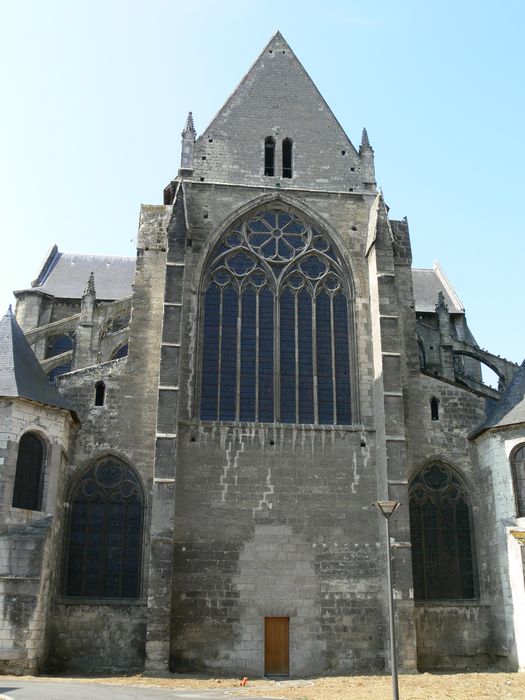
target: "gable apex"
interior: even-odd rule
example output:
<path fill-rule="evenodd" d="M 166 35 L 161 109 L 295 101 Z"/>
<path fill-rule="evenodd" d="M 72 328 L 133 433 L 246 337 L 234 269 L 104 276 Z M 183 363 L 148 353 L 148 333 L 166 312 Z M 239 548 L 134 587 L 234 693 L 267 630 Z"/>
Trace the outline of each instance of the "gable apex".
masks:
<path fill-rule="evenodd" d="M 183 174 L 189 180 L 273 187 L 284 178 L 278 186 L 354 192 L 364 188 L 364 176 L 362 158 L 308 74 L 281 33 L 277 30 L 233 92 L 195 143 L 192 172 Z M 266 172 L 264 162 L 264 143 L 267 138 L 275 142 L 275 168 L 273 173 Z M 285 169 L 283 147 L 284 140 L 291 142 L 293 164 L 291 176 Z"/>

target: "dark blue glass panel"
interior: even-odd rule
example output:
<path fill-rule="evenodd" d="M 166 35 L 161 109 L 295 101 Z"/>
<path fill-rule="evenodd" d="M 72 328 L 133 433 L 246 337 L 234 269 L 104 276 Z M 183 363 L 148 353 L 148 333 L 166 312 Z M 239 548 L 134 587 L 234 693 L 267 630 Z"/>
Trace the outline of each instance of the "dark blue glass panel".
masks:
<path fill-rule="evenodd" d="M 295 382 L 296 378 L 295 355 L 295 301 L 294 296 L 290 290 L 286 289 L 281 296 L 280 301 L 280 376 L 281 381 L 280 392 L 280 418 L 281 422 L 293 423 L 296 419 L 296 393 Z"/>
<path fill-rule="evenodd" d="M 127 343 L 123 345 L 114 353 L 112 359 L 119 359 L 127 356 L 128 354 L 128 345 Z"/>
<path fill-rule="evenodd" d="M 228 268 L 237 274 L 242 276 L 255 267 L 255 260 L 241 251 L 227 260 Z"/>
<path fill-rule="evenodd" d="M 314 423 L 313 385 L 312 342 L 312 303 L 310 295 L 306 290 L 302 290 L 298 296 L 298 334 L 299 356 L 299 423 Z"/>
<path fill-rule="evenodd" d="M 240 421 L 254 421 L 255 417 L 256 351 L 256 296 L 254 288 L 247 288 L 242 295 L 241 341 L 240 396 Z"/>
<path fill-rule="evenodd" d="M 317 357 L 318 415 L 320 424 L 330 424 L 334 423 L 333 410 L 333 388 L 332 365 L 332 340 L 330 316 L 330 300 L 326 293 L 321 292 L 316 299 L 316 339 Z"/>
<path fill-rule="evenodd" d="M 327 270 L 327 266 L 326 262 L 317 256 L 312 255 L 300 263 L 301 270 L 309 277 L 312 279 L 317 279 L 321 277 Z"/>
<path fill-rule="evenodd" d="M 259 395 L 258 418 L 261 422 L 274 422 L 274 400 L 273 389 L 274 377 L 273 344 L 274 321 L 273 306 L 274 298 L 272 293 L 268 288 L 264 288 L 260 294 L 259 299 Z"/>
<path fill-rule="evenodd" d="M 51 370 L 48 374 L 48 378 L 52 383 L 56 377 L 71 371 L 71 363 L 65 363 L 67 364 L 60 365 Z"/>
<path fill-rule="evenodd" d="M 236 395 L 237 346 L 238 295 L 236 290 L 231 287 L 226 287 L 223 292 L 222 333 L 220 354 L 221 362 L 220 405 L 219 420 L 235 421 Z"/>
<path fill-rule="evenodd" d="M 68 335 L 58 335 L 48 339 L 48 345 L 46 355 L 47 359 L 53 357 L 69 351 L 73 349 L 73 339 Z"/>
<path fill-rule="evenodd" d="M 336 398 L 337 424 L 351 424 L 351 397 L 349 355 L 348 320 L 348 310 L 347 299 L 343 293 L 338 293 L 333 300 L 334 324 L 334 337 L 335 353 L 336 375 Z"/>
<path fill-rule="evenodd" d="M 219 347 L 219 328 L 220 292 L 216 285 L 211 285 L 206 292 L 204 303 L 204 322 L 202 368 L 201 389 L 201 420 L 215 420 L 217 416 L 218 367 Z"/>

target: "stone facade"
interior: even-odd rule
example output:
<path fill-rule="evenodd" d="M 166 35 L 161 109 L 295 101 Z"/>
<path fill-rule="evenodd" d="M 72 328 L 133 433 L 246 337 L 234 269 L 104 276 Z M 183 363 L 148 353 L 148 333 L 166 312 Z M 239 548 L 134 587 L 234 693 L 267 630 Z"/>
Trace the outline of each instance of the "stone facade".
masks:
<path fill-rule="evenodd" d="M 514 670 L 525 665 L 525 631 L 515 612 L 525 599 L 519 530 L 509 458 L 511 448 L 525 441 L 525 420 L 503 438 L 487 430 L 473 431 L 486 420 L 486 401 L 499 402 L 518 367 L 478 348 L 467 325 L 463 308 L 441 270 L 413 271 L 407 221 L 392 221 L 375 184 L 374 154 L 364 130 L 360 149 L 355 149 L 286 42 L 278 32 L 206 131 L 197 139 L 190 114 L 183 135 L 181 170 L 164 191 L 164 203 L 141 208 L 136 261 L 117 259 L 103 262 L 92 255 L 76 260 L 52 250 L 31 288 L 17 292 L 17 318 L 46 373 L 69 364 L 54 384 L 81 421 L 74 423 L 66 411 L 22 399 L 2 400 L 3 439 L 0 547 L 3 619 L 0 661 L 4 670 L 117 671 L 203 671 L 243 675 L 273 673 L 268 665 L 269 619 L 287 619 L 286 674 L 353 673 L 386 670 L 389 663 L 387 556 L 392 558 L 399 660 L 402 670 L 500 665 Z M 349 373 L 351 422 L 259 420 L 202 419 L 205 282 L 221 238 L 259 211 L 291 212 L 333 247 L 347 301 Z M 142 495 L 139 586 L 137 597 L 95 594 L 70 584 L 79 505 L 92 507 L 86 485 L 78 502 L 79 485 L 108 460 L 117 472 L 130 474 Z M 434 464 L 467 494 L 474 588 L 468 599 L 415 598 L 411 546 L 415 540 L 412 483 Z M 39 430 L 51 447 L 41 512 L 11 507 L 20 434 Z M 392 519 L 390 547 L 385 541 L 384 523 L 371 503 L 390 498 L 405 504 Z M 492 367 L 501 377 L 499 391 L 483 385 L 480 362 Z M 49 339 L 62 334 L 75 338 L 70 349 L 53 356 Z M 285 138 L 293 141 L 291 175 L 280 168 Z M 332 316 L 332 386 L 336 392 L 336 330 Z M 88 535 L 82 568 L 88 578 L 91 547 Z M 272 350 L 276 374 L 283 342 Z M 96 576 L 111 578 L 109 559 Z M 84 532 L 99 532 L 87 519 Z M 98 556 L 106 545 L 94 544 Z"/>

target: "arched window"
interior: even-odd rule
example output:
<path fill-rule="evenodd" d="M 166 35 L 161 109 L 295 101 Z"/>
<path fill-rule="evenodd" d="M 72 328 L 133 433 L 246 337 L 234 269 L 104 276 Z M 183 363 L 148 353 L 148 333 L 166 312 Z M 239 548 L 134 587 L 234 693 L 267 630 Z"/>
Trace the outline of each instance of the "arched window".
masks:
<path fill-rule="evenodd" d="M 293 143 L 291 139 L 285 138 L 282 143 L 282 149 L 283 169 L 282 174 L 283 178 L 292 178 L 293 171 L 292 170 L 292 157 Z"/>
<path fill-rule="evenodd" d="M 26 432 L 19 441 L 12 505 L 14 507 L 37 511 L 41 511 L 43 490 L 45 449 L 42 441 L 34 432 Z"/>
<path fill-rule="evenodd" d="M 264 172 L 265 176 L 274 176 L 275 168 L 275 141 L 272 137 L 268 137 L 265 139 L 264 158 Z"/>
<path fill-rule="evenodd" d="M 74 349 L 74 341 L 72 335 L 62 334 L 60 335 L 49 336 L 46 340 L 46 346 L 45 357 L 46 359 L 54 357 Z M 72 363 L 70 362 L 66 362 L 53 368 L 48 374 L 50 381 L 53 382 L 55 378 L 71 371 Z"/>
<path fill-rule="evenodd" d="M 65 595 L 73 597 L 118 598 L 137 598 L 140 594 L 140 574 L 141 570 L 144 499 L 142 487 L 136 474 L 129 466 L 112 456 L 98 463 L 83 474 L 72 492 L 69 522 L 65 577 Z"/>
<path fill-rule="evenodd" d="M 73 339 L 70 335 L 64 334 L 59 335 L 49 336 L 46 340 L 46 351 L 45 355 L 46 359 L 56 356 L 69 351 L 73 349 Z"/>
<path fill-rule="evenodd" d="M 472 549 L 470 510 L 469 500 L 464 486 L 450 469 L 443 465 L 435 464 L 422 470 L 412 481 L 410 487 L 410 521 L 412 548 L 412 559 L 415 599 L 424 600 L 470 599 L 475 597 L 474 571 Z"/>
<path fill-rule="evenodd" d="M 208 420 L 321 424 L 351 424 L 349 307 L 342 266 L 333 245 L 314 228 L 289 210 L 273 208 L 260 211 L 228 229 L 215 248 L 206 272 L 204 284 L 204 311 L 202 346 L 201 419 Z"/>
<path fill-rule="evenodd" d="M 430 401 L 431 416 L 431 420 L 435 421 L 439 420 L 439 402 L 437 398 L 436 397 L 432 397 Z"/>
<path fill-rule="evenodd" d="M 95 406 L 103 406 L 105 401 L 105 389 L 106 389 L 104 381 L 100 381 L 95 384 Z"/>
<path fill-rule="evenodd" d="M 521 445 L 512 455 L 511 460 L 515 492 L 517 512 L 517 517 L 525 517 L 525 445 Z"/>

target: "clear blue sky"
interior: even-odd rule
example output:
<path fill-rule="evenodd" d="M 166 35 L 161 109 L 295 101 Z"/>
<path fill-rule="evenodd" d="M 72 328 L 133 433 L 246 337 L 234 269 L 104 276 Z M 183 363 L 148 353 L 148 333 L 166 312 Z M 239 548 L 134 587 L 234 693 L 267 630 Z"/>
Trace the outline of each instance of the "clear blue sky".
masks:
<path fill-rule="evenodd" d="M 438 259 L 466 307 L 469 323 L 481 346 L 521 363 L 525 355 L 525 331 L 523 320 L 524 217 L 522 213 L 525 111 L 524 49 L 525 1 L 503 0 L 499 4 L 482 0 L 323 0 L 186 0 L 24 0 L 0 0 L 0 75 L 2 90 L 0 117 L 0 222 L 2 233 L 0 304 L 5 308 L 12 300 L 10 290 L 29 286 L 48 248 L 55 242 L 65 252 L 133 255 L 140 203 L 162 203 L 162 188 L 175 176 L 179 165 L 180 135 L 188 110 L 193 110 L 198 133 L 202 131 L 276 30 L 280 29 L 357 147 L 365 125 L 376 153 L 376 174 L 394 218 L 409 217 L 415 267 L 429 267 Z"/>

